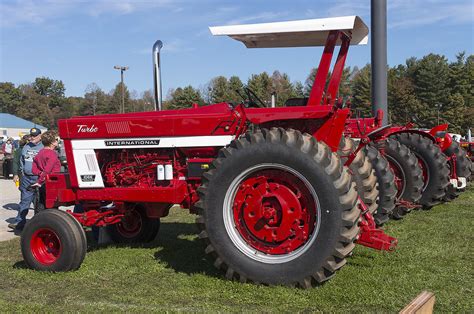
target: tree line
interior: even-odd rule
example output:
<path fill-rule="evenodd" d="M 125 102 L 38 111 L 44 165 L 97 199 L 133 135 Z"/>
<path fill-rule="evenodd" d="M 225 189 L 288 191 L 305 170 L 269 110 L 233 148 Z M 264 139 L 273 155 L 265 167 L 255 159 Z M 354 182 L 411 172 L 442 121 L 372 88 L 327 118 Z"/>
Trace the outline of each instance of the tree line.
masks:
<path fill-rule="evenodd" d="M 444 55 L 429 54 L 419 59 L 414 57 L 407 59 L 405 64 L 388 68 L 388 89 L 389 121 L 394 124 L 404 124 L 412 120 L 418 127 L 430 128 L 440 123 L 449 123 L 451 132 L 465 133 L 474 120 L 473 83 L 474 79 L 474 56 L 462 52 L 456 55 L 456 60 L 450 63 Z M 63 81 L 40 76 L 33 83 L 16 86 L 10 82 L 0 82 L 0 112 L 9 113 L 54 129 L 58 119 L 66 118 L 77 115 L 93 115 L 122 112 L 122 86 L 120 82 L 111 91 L 105 92 L 95 83 L 89 84 L 81 97 L 66 97 Z M 292 82 L 287 74 L 275 70 L 271 75 L 266 72 L 251 75 L 245 85 L 238 76 L 225 77 L 220 75 L 199 88 L 188 86 L 170 90 L 164 102 L 164 109 L 188 108 L 195 102 L 201 106 L 221 102 L 240 103 L 245 96 L 244 87 L 248 87 L 269 106 L 274 93 L 277 106 L 283 106 L 288 98 L 308 97 L 312 86 L 317 69 L 313 67 L 304 83 L 299 81 Z M 371 75 L 370 64 L 361 68 L 345 67 L 337 96 L 352 104 L 353 108 L 363 116 L 371 116 Z M 124 112 L 151 111 L 154 107 L 153 92 L 149 90 L 139 94 L 135 91 L 130 91 L 124 84 Z"/>

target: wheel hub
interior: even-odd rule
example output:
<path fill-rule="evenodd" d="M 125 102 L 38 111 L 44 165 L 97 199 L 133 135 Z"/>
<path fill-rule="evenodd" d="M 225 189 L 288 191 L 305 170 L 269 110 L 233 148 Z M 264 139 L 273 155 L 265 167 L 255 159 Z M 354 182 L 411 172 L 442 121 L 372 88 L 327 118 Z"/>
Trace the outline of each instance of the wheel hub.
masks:
<path fill-rule="evenodd" d="M 246 243 L 258 251 L 273 255 L 287 254 L 296 250 L 305 244 L 314 229 L 316 218 L 316 210 L 314 202 L 305 184 L 298 178 L 292 174 L 282 170 L 260 170 L 244 179 L 240 184 L 236 192 L 232 209 L 235 228 Z"/>
<path fill-rule="evenodd" d="M 53 230 L 45 228 L 37 230 L 33 235 L 31 239 L 30 245 L 31 251 L 36 260 L 40 263 L 46 265 L 50 265 L 57 261 L 62 251 L 61 242 L 57 234 Z"/>
<path fill-rule="evenodd" d="M 127 212 L 120 223 L 117 225 L 117 229 L 121 235 L 122 234 L 125 237 L 131 237 L 135 236 L 140 233 L 142 226 L 142 219 L 140 213 L 136 210 L 132 210 L 128 212 Z"/>

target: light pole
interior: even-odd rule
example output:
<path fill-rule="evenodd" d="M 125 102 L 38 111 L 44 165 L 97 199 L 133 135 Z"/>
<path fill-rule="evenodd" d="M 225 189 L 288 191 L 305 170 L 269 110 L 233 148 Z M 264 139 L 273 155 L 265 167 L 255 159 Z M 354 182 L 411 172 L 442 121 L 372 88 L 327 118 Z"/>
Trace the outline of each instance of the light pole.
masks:
<path fill-rule="evenodd" d="M 124 82 L 123 84 L 124 78 L 124 71 L 128 70 L 130 68 L 127 66 L 114 66 L 114 69 L 120 70 L 121 72 L 121 87 L 122 101 L 121 112 L 124 113 Z"/>

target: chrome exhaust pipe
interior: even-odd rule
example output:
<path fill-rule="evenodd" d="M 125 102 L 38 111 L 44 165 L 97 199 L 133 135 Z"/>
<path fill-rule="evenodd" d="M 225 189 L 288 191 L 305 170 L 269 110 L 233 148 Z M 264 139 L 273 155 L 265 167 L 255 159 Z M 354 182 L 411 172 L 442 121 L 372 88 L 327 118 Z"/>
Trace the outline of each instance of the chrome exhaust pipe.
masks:
<path fill-rule="evenodd" d="M 155 111 L 161 111 L 162 109 L 162 88 L 161 79 L 160 56 L 160 51 L 163 46 L 162 40 L 158 40 L 154 43 L 153 48 L 153 56 L 154 78 L 154 95 L 155 107 Z"/>

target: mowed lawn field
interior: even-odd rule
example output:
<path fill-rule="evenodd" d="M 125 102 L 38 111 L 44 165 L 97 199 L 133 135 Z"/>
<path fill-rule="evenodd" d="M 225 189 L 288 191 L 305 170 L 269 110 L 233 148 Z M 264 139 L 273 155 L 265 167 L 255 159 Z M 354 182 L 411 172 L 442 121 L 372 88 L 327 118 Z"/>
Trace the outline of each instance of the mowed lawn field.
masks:
<path fill-rule="evenodd" d="M 101 246 L 91 245 L 82 266 L 78 271 L 66 273 L 45 273 L 33 271 L 25 268 L 20 251 L 19 239 L 0 243 L 0 311 L 18 312 L 23 311 L 91 311 L 161 312 L 165 311 L 286 312 L 302 311 L 311 312 L 395 312 L 400 310 L 423 290 L 434 292 L 436 299 L 435 309 L 439 312 L 474 312 L 474 227 L 474 188 L 472 187 L 455 201 L 437 206 L 429 211 L 414 211 L 401 221 L 390 221 L 385 228 L 387 232 L 399 238 L 399 246 L 394 253 L 378 252 L 358 246 L 344 268 L 331 280 L 325 284 L 308 290 L 284 287 L 272 287 L 227 281 L 205 256 L 203 244 L 198 240 L 194 217 L 183 210 L 177 209 L 163 220 L 159 236 L 153 243 L 142 246 Z"/>

